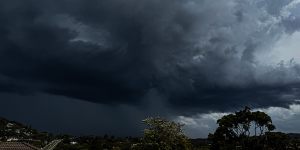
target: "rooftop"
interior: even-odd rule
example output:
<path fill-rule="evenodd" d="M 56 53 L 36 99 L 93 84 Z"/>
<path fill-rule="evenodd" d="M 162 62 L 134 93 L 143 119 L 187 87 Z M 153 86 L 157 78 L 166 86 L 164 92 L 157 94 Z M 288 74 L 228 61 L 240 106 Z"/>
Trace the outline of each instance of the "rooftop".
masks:
<path fill-rule="evenodd" d="M 0 150 L 40 150 L 40 148 L 38 148 L 27 143 L 21 142 L 0 142 Z"/>

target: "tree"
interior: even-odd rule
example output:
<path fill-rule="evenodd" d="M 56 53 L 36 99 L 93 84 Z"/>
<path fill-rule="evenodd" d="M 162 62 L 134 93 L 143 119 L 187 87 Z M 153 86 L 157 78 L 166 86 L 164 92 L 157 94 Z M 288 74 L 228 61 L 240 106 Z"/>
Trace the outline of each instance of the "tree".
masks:
<path fill-rule="evenodd" d="M 256 149 L 260 149 L 257 147 L 265 145 L 266 138 L 265 133 L 271 131 L 275 129 L 275 127 L 272 123 L 271 117 L 266 114 L 266 113 L 258 111 L 252 113 L 250 107 L 245 107 L 244 109 L 233 114 L 226 115 L 221 118 L 217 122 L 219 126 L 216 130 L 214 134 L 210 135 L 210 139 L 212 139 L 213 143 L 213 149 L 234 149 L 237 147 L 247 148 L 255 146 L 257 146 Z M 253 135 L 255 136 L 250 136 Z"/>
<path fill-rule="evenodd" d="M 276 150 L 283 150 L 287 148 L 290 143 L 292 144 L 292 141 L 290 141 L 289 136 L 287 134 L 280 132 L 266 132 L 265 136 L 266 136 L 268 140 L 265 142 L 267 142 L 266 146 L 267 145 L 269 149 Z M 293 149 L 299 149 L 297 148 L 299 147 L 295 148 Z"/>
<path fill-rule="evenodd" d="M 261 136 L 267 131 L 271 131 L 275 129 L 275 127 L 272 123 L 271 117 L 266 114 L 266 113 L 258 111 L 254 112 L 252 112 L 251 116 L 251 120 L 255 122 L 254 123 L 255 136 L 257 136 L 257 129 L 259 129 L 260 133 L 259 132 L 259 136 Z"/>
<path fill-rule="evenodd" d="M 155 150 L 153 149 L 162 150 L 187 150 L 191 149 L 191 144 L 190 144 L 188 139 L 184 134 L 182 129 L 183 125 L 175 122 L 166 120 L 159 117 L 155 117 L 157 118 L 148 118 L 142 121 L 145 123 L 147 127 L 144 131 L 144 136 L 142 142 L 142 143 L 134 145 L 134 149 L 141 149 L 145 150 L 148 149 Z"/>

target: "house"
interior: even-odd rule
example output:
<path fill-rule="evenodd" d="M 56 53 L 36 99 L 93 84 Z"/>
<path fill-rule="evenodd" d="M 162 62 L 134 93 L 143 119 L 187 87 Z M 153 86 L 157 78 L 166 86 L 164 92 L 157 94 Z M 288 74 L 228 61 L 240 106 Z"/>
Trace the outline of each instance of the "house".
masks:
<path fill-rule="evenodd" d="M 9 128 L 11 128 L 15 125 L 12 123 L 7 123 L 6 127 Z"/>
<path fill-rule="evenodd" d="M 25 142 L 0 142 L 0 150 L 54 150 L 55 148 L 62 140 L 54 140 L 51 142 L 43 148 L 39 148 L 31 145 Z"/>
<path fill-rule="evenodd" d="M 0 150 L 40 150 L 40 148 L 38 148 L 27 143 L 23 142 L 0 142 Z"/>
<path fill-rule="evenodd" d="M 15 137 L 11 137 L 7 139 L 7 143 L 8 142 L 18 141 L 19 139 Z"/>

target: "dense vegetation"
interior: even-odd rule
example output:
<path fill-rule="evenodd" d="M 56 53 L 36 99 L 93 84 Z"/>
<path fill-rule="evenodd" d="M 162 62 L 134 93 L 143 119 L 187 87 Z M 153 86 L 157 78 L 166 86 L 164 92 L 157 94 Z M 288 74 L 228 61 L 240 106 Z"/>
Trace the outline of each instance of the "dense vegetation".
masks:
<path fill-rule="evenodd" d="M 243 149 L 278 149 L 278 150 L 287 148 L 287 143 L 288 138 L 286 134 L 281 133 L 271 132 L 276 128 L 272 123 L 271 117 L 266 114 L 267 113 L 257 111 L 252 113 L 249 107 L 245 107 L 245 109 L 234 113 L 234 114 L 225 115 L 220 119 L 217 122 L 219 126 L 216 130 L 214 134 L 210 134 L 209 137 L 213 142 L 211 149 L 217 150 L 222 149 L 227 150 L 238 149 L 236 148 Z"/>
<path fill-rule="evenodd" d="M 181 124 L 158 117 L 154 118 L 148 118 L 142 121 L 146 126 L 143 137 L 138 138 L 134 137 L 125 137 L 121 138 L 107 135 L 101 136 L 83 136 L 79 137 L 67 135 L 54 135 L 32 129 L 30 126 L 25 126 L 19 123 L 0 118 L 0 141 L 15 141 L 13 140 L 27 142 L 41 148 L 54 139 L 62 139 L 62 141 L 56 148 L 56 150 L 140 150 L 222 150 L 233 150 L 237 149 L 248 150 L 283 150 L 287 149 L 292 150 L 296 150 L 300 148 L 300 138 L 299 134 L 287 134 L 279 132 L 272 132 L 275 128 L 270 117 L 266 113 L 258 111 L 252 112 L 250 108 L 246 107 L 243 110 L 224 116 L 217 121 L 218 127 L 213 134 L 209 134 L 208 139 L 189 139 L 184 133 L 182 129 L 183 125 Z"/>

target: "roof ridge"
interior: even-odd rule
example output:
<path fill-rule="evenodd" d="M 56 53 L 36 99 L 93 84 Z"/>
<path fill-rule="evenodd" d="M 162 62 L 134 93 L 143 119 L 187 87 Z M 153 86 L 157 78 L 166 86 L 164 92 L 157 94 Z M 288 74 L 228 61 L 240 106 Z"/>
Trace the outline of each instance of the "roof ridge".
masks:
<path fill-rule="evenodd" d="M 42 149 L 37 147 L 36 147 L 28 143 L 24 142 L 22 142 L 23 144 L 31 148 L 38 150 Z"/>
<path fill-rule="evenodd" d="M 16 141 L 12 142 L 0 142 L 0 148 L 1 150 L 1 145 L 4 146 L 11 146 L 20 145 L 18 146 L 22 145 L 31 149 L 36 150 L 41 150 L 41 148 L 36 147 L 28 143 L 24 142 L 19 142 Z"/>

